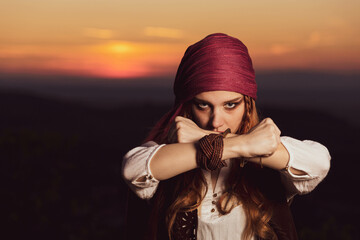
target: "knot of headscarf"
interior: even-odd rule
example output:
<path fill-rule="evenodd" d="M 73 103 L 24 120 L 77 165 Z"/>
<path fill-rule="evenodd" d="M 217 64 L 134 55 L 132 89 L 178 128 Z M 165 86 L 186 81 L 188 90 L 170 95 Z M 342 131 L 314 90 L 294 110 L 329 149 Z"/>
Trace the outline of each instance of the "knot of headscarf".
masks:
<path fill-rule="evenodd" d="M 182 59 L 177 72 L 174 84 L 174 91 L 176 98 L 175 105 L 186 102 L 201 92 L 210 91 L 216 91 L 220 90 L 237 92 L 251 97 L 256 99 L 257 86 L 255 80 L 255 74 L 247 48 L 239 39 L 220 33 L 210 35 L 198 42 L 188 47 Z"/>

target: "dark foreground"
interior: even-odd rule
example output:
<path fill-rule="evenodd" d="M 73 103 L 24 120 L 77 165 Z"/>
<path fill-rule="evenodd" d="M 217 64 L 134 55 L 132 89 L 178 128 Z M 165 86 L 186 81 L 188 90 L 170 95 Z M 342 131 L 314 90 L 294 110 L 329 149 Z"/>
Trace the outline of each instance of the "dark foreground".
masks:
<path fill-rule="evenodd" d="M 124 220 L 126 193 L 126 187 L 120 175 L 121 160 L 126 151 L 142 142 L 143 138 L 159 117 L 167 111 L 168 106 L 135 105 L 129 104 L 125 107 L 109 109 L 94 108 L 79 104 L 42 98 L 24 94 L 4 92 L 0 92 L 0 149 L 2 190 L 1 195 L 1 215 L 4 220 L 3 229 L 0 233 L 0 239 L 23 239 L 27 238 L 40 239 L 122 239 L 124 228 Z M 325 113 L 301 109 L 275 109 L 260 107 L 263 117 L 271 116 L 282 131 L 282 135 L 292 136 L 299 139 L 310 139 L 318 141 L 327 146 L 332 156 L 332 165 L 329 175 L 311 194 L 297 197 L 292 204 L 293 211 L 300 239 L 308 240 L 315 239 L 360 239 L 360 198 L 357 193 L 360 164 L 358 155 L 360 143 L 359 138 L 359 128 L 348 124 Z"/>

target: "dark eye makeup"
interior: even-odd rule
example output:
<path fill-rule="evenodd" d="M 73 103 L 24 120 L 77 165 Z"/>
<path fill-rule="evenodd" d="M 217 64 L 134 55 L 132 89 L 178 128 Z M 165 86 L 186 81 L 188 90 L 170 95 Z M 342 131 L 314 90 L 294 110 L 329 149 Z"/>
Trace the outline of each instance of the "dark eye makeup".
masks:
<path fill-rule="evenodd" d="M 224 104 L 224 107 L 227 109 L 231 109 L 229 110 L 236 108 L 241 102 L 242 101 L 239 101 L 235 102 L 228 102 Z"/>
<path fill-rule="evenodd" d="M 196 99 L 193 99 L 193 103 L 197 109 L 202 110 L 204 110 L 208 108 L 208 107 L 212 107 L 212 106 L 209 102 L 198 99 L 194 98 Z M 236 108 L 241 103 L 243 99 L 237 99 L 234 101 L 225 102 L 223 106 L 228 110 L 231 110 Z"/>

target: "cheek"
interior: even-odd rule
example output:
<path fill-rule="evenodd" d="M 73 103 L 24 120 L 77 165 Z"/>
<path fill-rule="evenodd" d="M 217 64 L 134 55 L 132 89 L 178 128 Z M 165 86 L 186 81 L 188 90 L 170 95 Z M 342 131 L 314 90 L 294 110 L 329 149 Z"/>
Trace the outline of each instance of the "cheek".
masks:
<path fill-rule="evenodd" d="M 231 129 L 234 129 L 234 133 L 235 132 L 240 128 L 241 124 L 244 114 L 244 108 L 240 109 L 238 110 L 240 111 L 235 112 L 229 119 L 231 123 L 228 125 L 231 125 Z"/>
<path fill-rule="evenodd" d="M 197 110 L 198 109 L 193 109 L 192 112 L 194 120 L 193 118 L 193 120 L 198 126 L 202 128 L 206 128 L 207 125 L 209 120 L 208 114 L 205 113 L 205 112 Z"/>

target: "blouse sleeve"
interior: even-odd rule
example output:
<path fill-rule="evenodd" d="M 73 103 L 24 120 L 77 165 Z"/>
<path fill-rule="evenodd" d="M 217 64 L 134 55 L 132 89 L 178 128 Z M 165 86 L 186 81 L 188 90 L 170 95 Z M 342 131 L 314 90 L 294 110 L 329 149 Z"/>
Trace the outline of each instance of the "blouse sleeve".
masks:
<path fill-rule="evenodd" d="M 140 198 L 144 199 L 148 199 L 152 198 L 159 184 L 159 180 L 155 179 L 152 174 L 149 167 L 150 161 L 155 154 L 164 144 L 160 145 L 152 141 L 149 141 L 142 145 L 131 150 L 123 157 L 122 168 L 122 174 L 126 182 L 129 186 Z"/>
<path fill-rule="evenodd" d="M 288 151 L 290 157 L 287 169 L 281 171 L 281 179 L 287 191 L 287 199 L 289 200 L 297 194 L 305 194 L 310 192 L 324 179 L 328 172 L 330 167 L 330 161 L 331 157 L 326 147 L 319 143 L 308 140 L 301 141 L 290 137 L 281 137 L 282 143 Z M 307 173 L 303 175 L 295 175 L 290 170 L 291 167 Z"/>

